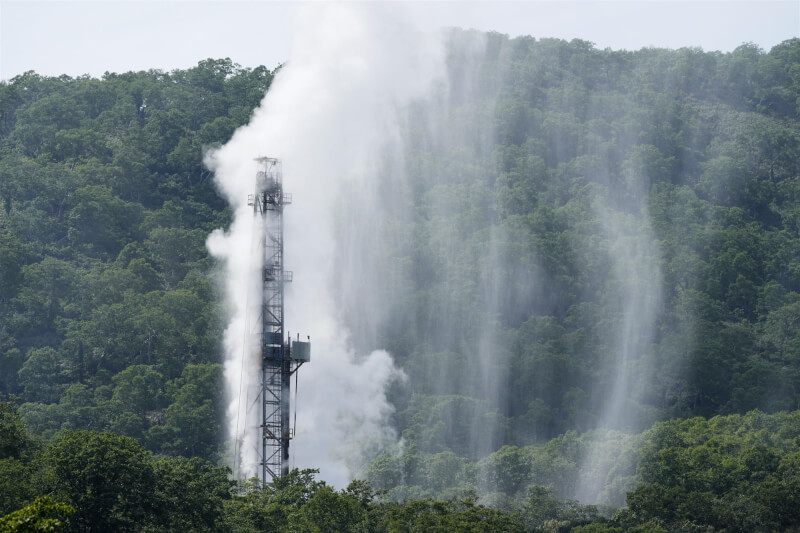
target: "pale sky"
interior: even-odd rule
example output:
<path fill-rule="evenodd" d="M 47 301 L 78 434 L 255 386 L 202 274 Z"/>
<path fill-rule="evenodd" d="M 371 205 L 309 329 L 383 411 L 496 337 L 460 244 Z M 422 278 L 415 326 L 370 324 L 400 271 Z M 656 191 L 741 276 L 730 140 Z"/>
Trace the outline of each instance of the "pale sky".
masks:
<path fill-rule="evenodd" d="M 166 70 L 191 67 L 204 58 L 229 58 L 246 67 L 264 65 L 271 69 L 290 58 L 294 23 L 300 2 L 250 1 L 145 0 L 80 2 L 74 1 L 0 0 L 0 80 L 7 80 L 30 69 L 45 75 L 102 75 L 105 71 L 118 72 L 156 68 Z M 424 32 L 445 25 L 537 37 L 578 38 L 593 42 L 598 48 L 637 49 L 647 46 L 674 48 L 696 46 L 709 50 L 729 51 L 744 42 L 754 42 L 766 50 L 786 39 L 800 36 L 800 0 L 694 1 L 684 0 L 650 1 L 637 0 L 619 1 L 528 1 L 507 2 L 433 1 L 403 2 L 401 6 Z"/>

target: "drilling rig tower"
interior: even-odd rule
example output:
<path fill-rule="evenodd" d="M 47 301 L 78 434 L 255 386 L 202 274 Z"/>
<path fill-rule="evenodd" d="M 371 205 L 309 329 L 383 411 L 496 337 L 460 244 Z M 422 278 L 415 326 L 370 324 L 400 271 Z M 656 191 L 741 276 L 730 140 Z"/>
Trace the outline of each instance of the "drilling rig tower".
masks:
<path fill-rule="evenodd" d="M 263 259 L 261 305 L 261 373 L 262 435 L 261 477 L 264 484 L 289 473 L 289 446 L 294 433 L 290 418 L 291 376 L 305 363 L 310 361 L 310 342 L 289 339 L 284 328 L 284 284 L 292 281 L 292 272 L 284 270 L 283 207 L 291 203 L 291 195 L 283 192 L 282 181 L 282 167 L 279 159 L 259 156 L 255 194 L 248 199 L 253 208 L 262 236 L 260 249 Z"/>

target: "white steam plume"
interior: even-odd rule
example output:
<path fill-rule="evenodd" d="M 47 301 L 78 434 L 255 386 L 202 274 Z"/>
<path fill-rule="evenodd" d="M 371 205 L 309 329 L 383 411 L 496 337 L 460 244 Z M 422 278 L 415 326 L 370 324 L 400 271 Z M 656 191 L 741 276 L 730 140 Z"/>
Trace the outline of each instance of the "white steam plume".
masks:
<path fill-rule="evenodd" d="M 260 404 L 257 398 L 259 374 L 258 349 L 243 340 L 258 332 L 258 262 L 252 247 L 254 228 L 252 209 L 246 206 L 247 195 L 253 193 L 257 156 L 279 157 L 283 162 L 284 190 L 293 194 L 294 203 L 285 209 L 285 266 L 294 272 L 294 282 L 286 287 L 286 330 L 312 336 L 312 361 L 300 371 L 296 438 L 292 442 L 292 466 L 320 468 L 323 478 L 337 486 L 345 484 L 368 450 L 394 437 L 386 421 L 391 409 L 384 392 L 389 382 L 402 376 L 387 352 L 380 350 L 358 355 L 350 346 L 332 287 L 341 273 L 333 270 L 337 241 L 333 229 L 337 209 L 361 209 L 359 205 L 342 202 L 343 191 L 369 186 L 387 149 L 400 154 L 397 111 L 410 100 L 425 95 L 442 67 L 443 55 L 440 38 L 418 34 L 397 10 L 387 15 L 388 6 L 314 4 L 299 12 L 294 50 L 288 64 L 281 69 L 251 123 L 239 129 L 228 144 L 208 156 L 207 165 L 214 170 L 219 189 L 234 208 L 234 221 L 227 233 L 218 230 L 209 237 L 208 249 L 227 266 L 227 293 L 232 317 L 225 334 L 225 373 L 230 402 L 229 413 L 230 434 L 241 439 L 241 477 L 258 474 Z M 240 400 L 240 375 L 245 379 Z"/>
<path fill-rule="evenodd" d="M 605 391 L 604 404 L 598 424 L 600 428 L 628 431 L 637 430 L 643 422 L 653 423 L 645 419 L 645 409 L 640 403 L 634 388 L 636 376 L 651 374 L 646 352 L 653 343 L 661 300 L 661 275 L 658 263 L 659 247 L 651 226 L 645 200 L 647 176 L 628 170 L 626 183 L 631 194 L 627 200 L 616 199 L 616 210 L 607 195 L 616 188 L 610 187 L 595 199 L 593 206 L 609 244 L 608 252 L 614 263 L 608 281 L 616 300 L 610 307 L 618 313 L 607 333 L 612 336 L 611 345 L 614 349 L 605 367 L 612 372 L 611 389 Z M 579 486 L 575 498 L 585 503 L 597 503 L 607 485 L 610 469 L 614 464 L 613 448 L 604 447 L 597 432 L 598 442 L 591 446 L 583 458 Z"/>

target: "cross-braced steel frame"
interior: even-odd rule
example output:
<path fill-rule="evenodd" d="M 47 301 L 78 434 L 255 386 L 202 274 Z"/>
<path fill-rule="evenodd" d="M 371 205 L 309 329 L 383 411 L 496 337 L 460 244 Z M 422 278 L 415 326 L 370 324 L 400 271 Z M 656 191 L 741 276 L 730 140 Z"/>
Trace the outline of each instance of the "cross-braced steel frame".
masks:
<path fill-rule="evenodd" d="M 259 166 L 256 183 L 256 193 L 253 199 L 254 212 L 263 225 L 263 273 L 261 354 L 262 368 L 262 482 L 266 483 L 287 474 L 289 469 L 289 447 L 292 430 L 290 426 L 290 377 L 299 364 L 292 361 L 289 345 L 284 334 L 284 284 L 292 280 L 292 273 L 283 269 L 283 207 L 291 203 L 291 196 L 283 192 L 281 162 L 276 158 L 261 157 L 256 160 Z"/>

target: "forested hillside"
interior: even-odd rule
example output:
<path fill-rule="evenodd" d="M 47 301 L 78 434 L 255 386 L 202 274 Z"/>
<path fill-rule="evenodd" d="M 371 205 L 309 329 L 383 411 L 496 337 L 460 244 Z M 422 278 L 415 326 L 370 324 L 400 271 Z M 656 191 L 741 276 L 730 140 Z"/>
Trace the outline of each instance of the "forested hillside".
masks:
<path fill-rule="evenodd" d="M 31 72 L 0 84 L 0 395 L 7 400 L 0 413 L 0 515 L 19 509 L 68 524 L 71 530 L 350 530 L 647 531 L 680 530 L 768 531 L 800 527 L 800 421 L 800 39 L 788 40 L 767 52 L 746 44 L 727 54 L 690 49 L 598 50 L 587 42 L 485 35 L 479 56 L 456 31 L 448 42 L 448 80 L 440 102 L 414 102 L 406 116 L 405 190 L 372 231 L 384 245 L 370 261 L 391 266 L 391 276 L 365 279 L 362 288 L 384 307 L 368 327 L 362 317 L 374 307 L 342 294 L 343 319 L 358 345 L 387 348 L 410 378 L 389 391 L 403 450 L 379 454 L 360 476 L 368 480 L 338 492 L 301 471 L 276 486 L 233 491 L 225 467 L 224 405 L 220 348 L 226 313 L 205 243 L 210 231 L 230 224 L 230 214 L 202 163 L 205 149 L 227 142 L 237 127 L 246 123 L 276 74 L 263 67 L 246 70 L 227 60 L 207 60 L 186 71 L 107 74 L 101 78 L 42 77 Z M 578 503 L 575 498 L 629 508 L 618 513 Z"/>
<path fill-rule="evenodd" d="M 380 333 L 409 376 L 408 386 L 393 393 L 405 446 L 402 458 L 384 457 L 370 476 L 377 485 L 413 495 L 438 493 L 443 478 L 428 480 L 413 469 L 452 451 L 462 466 L 471 465 L 504 444 L 522 446 L 543 442 L 571 430 L 586 431 L 596 427 L 637 432 L 665 418 L 797 409 L 800 398 L 800 106 L 800 40 L 785 41 L 767 53 L 747 44 L 726 55 L 693 49 L 622 52 L 595 49 L 588 43 L 487 35 L 484 54 L 475 57 L 456 45 L 449 50 L 449 80 L 475 80 L 449 84 L 445 111 L 421 102 L 409 121 L 408 159 L 412 215 L 390 217 L 387 255 L 402 274 Z M 621 469 L 608 459 L 617 452 L 590 449 L 572 455 L 568 467 L 533 475 L 532 482 L 558 487 L 561 495 L 621 505 L 630 486 L 613 488 L 619 477 L 636 473 L 633 464 Z M 624 438 L 597 434 L 600 441 Z M 497 490 L 487 481 L 482 490 Z"/>
<path fill-rule="evenodd" d="M 228 140 L 236 128 L 246 122 L 268 87 L 273 75 L 266 68 L 240 69 L 228 60 L 209 60 L 188 71 L 109 74 L 102 79 L 45 78 L 30 72 L 1 85 L 2 132 L 0 245 L 0 354 L 1 392 L 22 398 L 21 413 L 31 431 L 48 439 L 63 428 L 106 430 L 134 437 L 155 452 L 215 458 L 222 440 L 219 340 L 224 320 L 204 242 L 211 230 L 226 225 L 227 212 L 202 164 L 203 149 Z"/>

